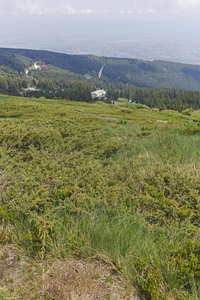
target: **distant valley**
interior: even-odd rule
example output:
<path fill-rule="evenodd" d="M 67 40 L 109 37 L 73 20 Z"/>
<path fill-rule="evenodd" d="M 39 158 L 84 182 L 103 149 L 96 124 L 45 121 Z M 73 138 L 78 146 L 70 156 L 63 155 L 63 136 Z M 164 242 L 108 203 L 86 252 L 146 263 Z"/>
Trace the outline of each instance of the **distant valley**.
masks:
<path fill-rule="evenodd" d="M 115 17 L 110 15 L 90 15 L 68 16 L 67 18 L 64 16 L 48 18 L 48 16 L 25 16 L 21 18 L 18 16 L 1 16 L 0 25 L 2 28 L 6 24 L 6 31 L 2 30 L 0 33 L 1 47 L 8 48 L 35 49 L 47 50 L 61 53 L 76 54 L 90 54 L 98 56 L 129 58 L 143 59 L 149 61 L 158 60 L 171 61 L 190 64 L 200 64 L 199 51 L 200 50 L 199 35 L 199 15 L 191 17 L 183 17 L 176 15 L 170 17 L 150 15 L 144 18 L 139 16 L 120 14 Z"/>

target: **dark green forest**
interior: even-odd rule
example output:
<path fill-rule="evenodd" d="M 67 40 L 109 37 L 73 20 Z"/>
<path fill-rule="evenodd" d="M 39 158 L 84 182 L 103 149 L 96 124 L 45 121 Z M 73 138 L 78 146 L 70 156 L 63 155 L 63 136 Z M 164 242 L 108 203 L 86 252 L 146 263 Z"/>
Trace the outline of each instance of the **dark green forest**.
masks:
<path fill-rule="evenodd" d="M 194 110 L 200 108 L 200 66 L 190 65 L 159 61 L 148 62 L 136 59 L 127 59 L 100 57 L 89 55 L 70 55 L 46 51 L 0 48 L 0 93 L 21 96 L 38 98 L 43 97 L 53 99 L 65 99 L 75 101 L 79 101 L 92 102 L 91 92 L 97 89 L 105 89 L 107 92 L 107 102 L 112 103 L 116 102 L 120 98 L 124 98 L 130 101 L 146 105 L 152 108 L 158 108 L 159 110 L 170 109 L 181 111 L 190 108 Z M 102 67 L 102 76 L 98 75 Z M 37 61 L 38 68 L 33 67 Z M 43 68 L 43 65 L 48 66 Z"/>

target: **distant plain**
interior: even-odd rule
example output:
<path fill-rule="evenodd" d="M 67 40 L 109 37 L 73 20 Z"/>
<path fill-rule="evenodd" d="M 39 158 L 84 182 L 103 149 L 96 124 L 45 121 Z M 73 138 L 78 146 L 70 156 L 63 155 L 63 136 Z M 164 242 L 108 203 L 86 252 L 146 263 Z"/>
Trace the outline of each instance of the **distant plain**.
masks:
<path fill-rule="evenodd" d="M 199 51 L 200 50 L 199 35 L 199 20 L 198 16 L 183 16 L 173 15 L 169 16 L 161 15 L 162 16 L 148 15 L 144 16 L 132 15 L 101 15 L 58 16 L 55 15 L 50 17 L 46 15 L 21 16 L 13 15 L 11 16 L 7 15 L 1 16 L 0 23 L 1 28 L 4 28 L 6 23 L 6 30 L 0 31 L 0 47 L 52 50 L 53 51 L 71 54 L 92 54 L 100 56 L 125 57 L 142 59 L 147 60 L 163 60 L 194 64 L 200 64 Z"/>

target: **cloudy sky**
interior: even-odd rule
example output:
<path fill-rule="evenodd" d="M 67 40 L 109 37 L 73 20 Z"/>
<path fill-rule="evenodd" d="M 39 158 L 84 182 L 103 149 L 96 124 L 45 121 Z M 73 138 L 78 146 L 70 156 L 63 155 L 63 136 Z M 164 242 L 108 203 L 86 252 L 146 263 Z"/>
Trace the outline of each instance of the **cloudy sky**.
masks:
<path fill-rule="evenodd" d="M 0 31 L 0 47 L 16 48 L 41 49 L 73 54 L 93 54 L 103 56 L 113 56 L 138 58 L 150 60 L 158 59 L 194 63 L 200 64 L 200 43 L 199 39 L 200 33 L 200 0 L 0 0 L 0 28 L 5 29 Z"/>
<path fill-rule="evenodd" d="M 200 14 L 200 0 L 0 0 L 0 13 L 3 14 L 7 13 L 10 14 L 30 14 L 34 15 L 49 14 L 96 14 L 94 13 L 111 14 L 117 13 L 126 14 L 161 14 L 159 13 L 168 14 Z"/>

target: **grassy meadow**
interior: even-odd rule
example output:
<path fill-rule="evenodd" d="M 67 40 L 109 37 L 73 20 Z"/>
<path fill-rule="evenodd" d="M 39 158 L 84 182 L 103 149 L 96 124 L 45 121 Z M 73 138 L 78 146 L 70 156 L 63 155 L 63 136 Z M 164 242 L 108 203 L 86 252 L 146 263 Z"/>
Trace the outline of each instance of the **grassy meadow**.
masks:
<path fill-rule="evenodd" d="M 34 260 L 52 257 L 96 257 L 112 263 L 115 269 L 124 279 L 127 284 L 138 287 L 145 299 L 157 300 L 162 299 L 196 300 L 200 298 L 200 183 L 200 111 L 180 113 L 173 111 L 160 111 L 143 106 L 123 102 L 113 105 L 100 102 L 92 104 L 53 100 L 15 97 L 0 95 L 0 245 L 15 244 Z M 13 291 L 3 290 L 0 295 L 4 299 L 11 299 Z"/>

